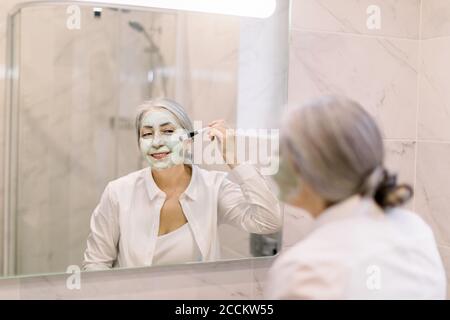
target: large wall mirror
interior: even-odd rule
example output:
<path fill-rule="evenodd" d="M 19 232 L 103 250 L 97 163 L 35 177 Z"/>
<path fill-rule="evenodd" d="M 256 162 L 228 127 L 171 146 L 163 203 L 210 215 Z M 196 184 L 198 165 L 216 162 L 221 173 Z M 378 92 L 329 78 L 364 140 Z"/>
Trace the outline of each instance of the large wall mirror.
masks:
<path fill-rule="evenodd" d="M 179 263 L 194 263 L 275 255 L 280 248 L 281 228 L 275 207 L 276 191 L 271 179 L 277 168 L 270 160 L 276 152 L 277 144 L 267 147 L 268 158 L 261 164 L 261 149 L 258 157 L 234 168 L 218 163 L 200 163 L 187 174 L 197 178 L 185 184 L 186 199 L 167 207 L 158 196 L 157 177 L 152 176 L 151 183 L 138 180 L 154 170 L 144 171 L 150 166 L 138 145 L 135 119 L 138 106 L 148 100 L 165 97 L 180 104 L 193 122 L 202 127 L 218 119 L 225 119 L 228 127 L 242 130 L 245 140 L 251 145 L 252 132 L 270 132 L 270 143 L 277 139 L 276 131 L 287 97 L 289 0 L 277 0 L 273 13 L 266 17 L 238 15 L 79 1 L 40 1 L 19 6 L 9 16 L 8 53 L 7 132 L 4 228 L 0 232 L 3 244 L 1 259 L 3 277 L 65 272 L 69 266 L 92 266 L 88 270 Z M 141 125 L 154 126 L 154 136 L 164 133 L 156 120 L 144 114 Z M 166 211 L 165 227 L 161 228 L 158 209 Z M 120 183 L 110 183 L 125 175 L 130 177 Z M 89 261 L 85 262 L 87 246 Z M 238 174 L 229 174 L 237 168 Z M 217 172 L 214 176 L 204 172 Z"/>

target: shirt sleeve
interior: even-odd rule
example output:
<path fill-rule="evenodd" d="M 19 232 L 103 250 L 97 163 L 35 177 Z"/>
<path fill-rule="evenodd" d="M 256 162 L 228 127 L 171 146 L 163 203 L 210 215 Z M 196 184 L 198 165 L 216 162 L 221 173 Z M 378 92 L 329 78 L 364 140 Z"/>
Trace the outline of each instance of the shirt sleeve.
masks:
<path fill-rule="evenodd" d="M 113 195 L 110 184 L 108 184 L 103 193 L 100 200 L 91 217 L 90 224 L 90 233 L 87 240 L 87 247 L 84 254 L 83 270 L 99 270 L 110 269 L 117 258 L 117 247 L 119 239 L 119 226 L 117 204 Z"/>
<path fill-rule="evenodd" d="M 274 233 L 280 229 L 282 225 L 282 219 L 280 207 L 278 200 L 269 187 L 265 179 L 254 166 L 247 164 L 240 164 L 229 173 L 236 178 L 237 183 L 232 182 L 230 179 L 226 178 L 222 182 L 219 193 L 218 206 L 218 222 L 232 225 L 251 233 L 264 234 Z"/>

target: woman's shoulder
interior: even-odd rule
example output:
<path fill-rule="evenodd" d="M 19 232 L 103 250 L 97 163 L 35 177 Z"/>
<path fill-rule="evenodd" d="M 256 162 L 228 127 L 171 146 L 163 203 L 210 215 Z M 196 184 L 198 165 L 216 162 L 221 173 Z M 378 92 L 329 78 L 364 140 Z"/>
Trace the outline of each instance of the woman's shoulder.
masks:
<path fill-rule="evenodd" d="M 220 184 L 223 180 L 228 174 L 228 172 L 224 171 L 203 168 L 197 165 L 193 165 L 196 167 L 194 167 L 197 173 L 197 175 L 204 183 L 209 184 Z"/>
<path fill-rule="evenodd" d="M 109 186 L 115 188 L 117 187 L 128 186 L 136 184 L 139 180 L 143 179 L 143 178 L 148 170 L 147 166 L 146 168 L 141 169 L 136 171 L 134 171 L 125 175 L 115 179 L 109 182 Z"/>
<path fill-rule="evenodd" d="M 397 207 L 386 211 L 386 214 L 395 225 L 400 226 L 398 227 L 405 231 L 405 235 L 416 236 L 421 236 L 425 235 L 429 236 L 433 236 L 433 232 L 431 228 L 423 218 L 420 214 L 403 207 Z"/>

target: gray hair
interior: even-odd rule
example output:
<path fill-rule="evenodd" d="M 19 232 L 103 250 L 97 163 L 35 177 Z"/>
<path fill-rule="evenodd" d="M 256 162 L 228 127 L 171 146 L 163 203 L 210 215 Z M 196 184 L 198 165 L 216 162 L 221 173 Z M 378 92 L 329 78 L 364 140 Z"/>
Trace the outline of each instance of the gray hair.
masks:
<path fill-rule="evenodd" d="M 412 188 L 407 185 L 397 185 L 395 175 L 389 174 L 383 165 L 384 159 L 384 147 L 381 133 L 373 118 L 356 102 L 344 97 L 332 96 L 325 96 L 299 107 L 290 109 L 283 119 L 281 136 L 283 145 L 287 145 L 287 150 L 300 177 L 325 199 L 332 203 L 338 202 L 356 194 L 368 197 L 373 197 L 382 208 L 392 207 L 402 204 L 412 197 Z"/>
<path fill-rule="evenodd" d="M 173 114 L 179 122 L 180 126 L 189 132 L 193 130 L 193 125 L 191 120 L 182 106 L 178 103 L 170 99 L 166 98 L 157 98 L 150 100 L 146 101 L 139 106 L 138 109 L 135 122 L 135 126 L 137 135 L 138 144 L 139 144 L 140 132 L 142 125 L 142 121 L 146 113 L 155 108 L 163 108 L 167 110 Z"/>

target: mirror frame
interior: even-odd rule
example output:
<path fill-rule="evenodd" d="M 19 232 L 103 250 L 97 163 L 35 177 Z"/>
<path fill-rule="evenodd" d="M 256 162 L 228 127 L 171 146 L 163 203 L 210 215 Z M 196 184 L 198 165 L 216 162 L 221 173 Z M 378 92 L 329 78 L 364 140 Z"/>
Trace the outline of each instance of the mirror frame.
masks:
<path fill-rule="evenodd" d="M 3 154 L 4 162 L 4 169 L 3 183 L 4 187 L 3 210 L 3 234 L 0 234 L 0 239 L 3 243 L 0 251 L 2 258 L 6 256 L 11 257 L 15 255 L 15 222 L 11 213 L 15 208 L 15 204 L 10 201 L 10 190 L 17 187 L 13 177 L 12 171 L 17 173 L 17 164 L 11 161 L 12 154 L 17 151 L 17 145 L 11 142 L 13 123 L 18 123 L 18 108 L 12 108 L 18 101 L 18 85 L 20 77 L 18 70 L 17 57 L 20 47 L 14 43 L 14 35 L 20 32 L 20 23 L 17 24 L 16 16 L 22 9 L 49 5 L 62 6 L 77 5 L 105 7 L 117 9 L 146 11 L 151 12 L 177 12 L 181 11 L 188 12 L 195 12 L 185 10 L 156 8 L 114 3 L 69 0 L 65 1 L 53 0 L 24 1 L 16 5 L 8 12 L 6 26 L 6 38 L 5 45 L 6 49 L 5 70 L 5 92 L 3 112 L 5 116 L 4 123 L 4 137 L 5 137 Z M 161 266 L 148 266 L 102 270 L 82 271 L 90 273 L 107 273 L 122 270 L 138 270 L 163 267 L 167 268 L 184 266 L 188 268 L 200 265 L 217 265 L 224 264 L 234 261 L 273 261 L 280 254 L 281 250 L 271 256 L 250 257 L 239 259 L 223 259 L 215 261 L 195 262 Z M 68 273 L 67 271 L 18 275 L 10 273 L 14 268 L 13 259 L 3 259 L 0 269 L 0 280 L 50 276 L 60 276 Z M 291 35 L 291 14 L 292 0 L 276 0 L 278 7 L 278 1 L 285 1 L 288 13 L 287 32 L 288 44 L 286 80 L 289 78 L 289 50 Z M 283 222 L 283 227 L 280 232 L 280 250 L 283 245 L 283 235 L 285 226 Z M 281 213 L 284 218 L 284 206 L 281 202 Z M 253 19 L 266 19 L 268 18 L 247 17 Z M 226 15 L 218 13 L 209 13 L 216 15 Z M 286 86 L 286 98 L 287 96 L 287 84 Z M 18 124 L 14 127 L 18 130 Z"/>

